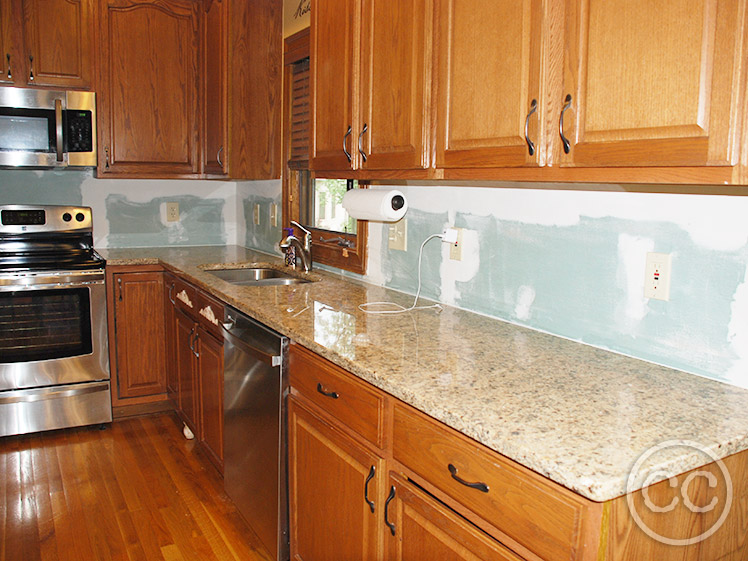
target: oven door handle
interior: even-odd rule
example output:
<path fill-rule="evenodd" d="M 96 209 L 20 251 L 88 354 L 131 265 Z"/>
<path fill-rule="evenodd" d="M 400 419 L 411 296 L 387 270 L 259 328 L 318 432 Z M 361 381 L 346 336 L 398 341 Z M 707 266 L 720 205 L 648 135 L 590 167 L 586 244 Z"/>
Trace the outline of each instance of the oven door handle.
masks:
<path fill-rule="evenodd" d="M 24 389 L 5 392 L 0 392 L 0 405 L 11 404 L 25 402 L 33 402 L 66 397 L 77 396 L 109 390 L 110 382 L 106 382 L 88 383 L 77 385 L 62 386 L 58 388 L 51 387 Z"/>
<path fill-rule="evenodd" d="M 105 284 L 105 280 L 78 281 L 68 282 L 63 282 L 43 281 L 38 284 L 28 283 L 24 283 L 18 279 L 4 279 L 0 278 L 0 292 L 15 291 L 44 290 L 78 288 L 82 288 Z"/>

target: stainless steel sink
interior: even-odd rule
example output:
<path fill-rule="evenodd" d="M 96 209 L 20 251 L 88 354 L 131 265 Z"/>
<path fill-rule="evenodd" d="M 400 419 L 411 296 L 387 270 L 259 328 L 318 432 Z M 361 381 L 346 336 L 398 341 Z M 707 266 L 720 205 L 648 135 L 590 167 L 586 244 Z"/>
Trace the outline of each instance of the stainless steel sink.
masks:
<path fill-rule="evenodd" d="M 257 267 L 255 268 L 245 268 L 208 270 L 206 271 L 223 280 L 232 284 L 246 286 L 288 285 L 311 282 L 311 280 L 290 275 L 283 271 L 273 268 Z"/>

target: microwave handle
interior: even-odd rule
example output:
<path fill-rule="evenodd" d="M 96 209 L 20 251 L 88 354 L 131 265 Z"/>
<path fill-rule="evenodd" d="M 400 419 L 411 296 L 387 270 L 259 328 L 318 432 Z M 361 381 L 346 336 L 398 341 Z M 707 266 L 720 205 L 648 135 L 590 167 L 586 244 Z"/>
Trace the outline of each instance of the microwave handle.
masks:
<path fill-rule="evenodd" d="M 55 112 L 56 134 L 56 158 L 58 162 L 63 162 L 63 120 L 62 103 L 61 99 L 55 99 Z"/>

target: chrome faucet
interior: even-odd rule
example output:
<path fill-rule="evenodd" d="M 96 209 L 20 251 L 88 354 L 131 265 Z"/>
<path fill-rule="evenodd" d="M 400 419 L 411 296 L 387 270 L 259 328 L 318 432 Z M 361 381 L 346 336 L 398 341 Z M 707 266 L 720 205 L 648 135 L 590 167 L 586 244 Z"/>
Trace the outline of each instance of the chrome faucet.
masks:
<path fill-rule="evenodd" d="M 297 249 L 296 254 L 301 260 L 305 272 L 311 271 L 312 267 L 312 233 L 297 222 L 291 220 L 291 224 L 304 232 L 304 239 L 303 243 L 293 234 L 286 236 L 280 243 L 280 248 L 285 250 L 293 246 Z"/>

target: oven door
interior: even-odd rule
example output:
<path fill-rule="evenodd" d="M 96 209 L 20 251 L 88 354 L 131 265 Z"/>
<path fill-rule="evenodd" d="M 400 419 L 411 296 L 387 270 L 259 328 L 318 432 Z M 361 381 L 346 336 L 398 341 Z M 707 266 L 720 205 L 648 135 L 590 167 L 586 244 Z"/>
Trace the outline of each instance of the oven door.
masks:
<path fill-rule="evenodd" d="M 90 272 L 43 274 L 0 278 L 0 391 L 76 383 L 109 379 L 109 374 L 104 275 L 102 271 Z"/>

